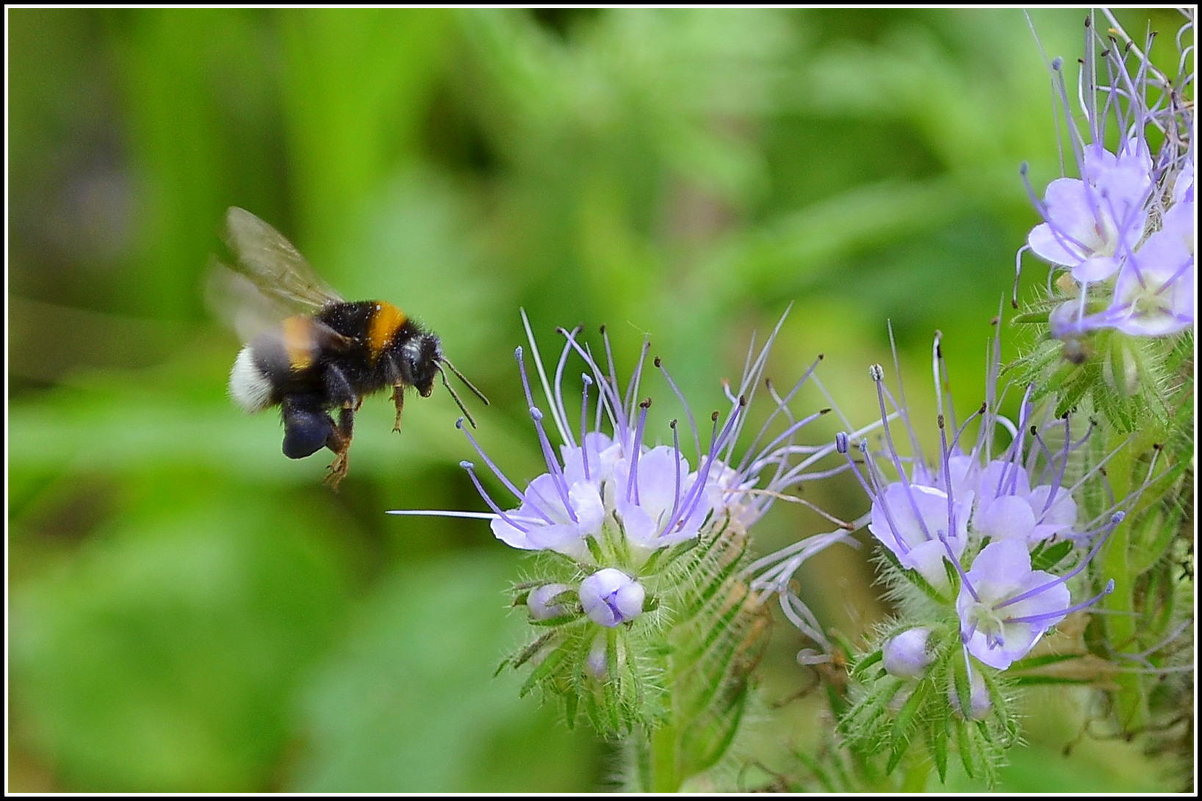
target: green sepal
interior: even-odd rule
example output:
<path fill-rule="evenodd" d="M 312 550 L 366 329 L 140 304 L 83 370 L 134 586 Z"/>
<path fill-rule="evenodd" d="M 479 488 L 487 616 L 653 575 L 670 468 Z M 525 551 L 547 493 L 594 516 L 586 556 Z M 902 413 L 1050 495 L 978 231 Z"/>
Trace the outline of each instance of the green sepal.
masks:
<path fill-rule="evenodd" d="M 928 750 L 932 757 L 941 783 L 946 782 L 948 755 L 948 730 L 946 725 L 942 725 L 937 720 L 927 727 L 928 743 Z"/>
<path fill-rule="evenodd" d="M 968 730 L 968 723 L 963 719 L 957 717 L 952 720 L 956 736 L 957 749 L 963 767 L 967 775 L 971 778 L 976 778 L 975 761 Z"/>
<path fill-rule="evenodd" d="M 533 668 L 519 691 L 519 697 L 524 697 L 542 680 L 550 677 L 551 675 L 567 657 L 570 649 L 568 645 L 564 644 L 551 651 L 543 661 Z M 515 666 L 522 663 L 516 661 Z"/>
<path fill-rule="evenodd" d="M 877 648 L 853 662 L 849 671 L 851 679 L 855 681 L 862 682 L 867 681 L 867 669 L 879 663 L 883 663 L 883 648 Z"/>
<path fill-rule="evenodd" d="M 898 711 L 890 731 L 890 756 L 886 766 L 886 773 L 892 773 L 908 749 L 914 728 L 918 721 L 919 712 L 926 703 L 933 683 L 929 681 L 920 681 L 914 688 L 910 696 Z"/>
<path fill-rule="evenodd" d="M 953 690 L 958 701 L 962 718 L 967 719 L 971 714 L 972 709 L 971 696 L 971 680 L 968 673 L 969 667 L 966 660 L 957 659 L 952 662 L 952 672 Z"/>

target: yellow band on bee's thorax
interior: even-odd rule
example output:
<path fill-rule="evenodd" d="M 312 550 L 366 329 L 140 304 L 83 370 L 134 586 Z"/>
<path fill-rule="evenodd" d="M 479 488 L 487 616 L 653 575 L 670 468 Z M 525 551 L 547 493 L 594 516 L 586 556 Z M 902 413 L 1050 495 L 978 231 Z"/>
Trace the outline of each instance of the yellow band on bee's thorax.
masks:
<path fill-rule="evenodd" d="M 370 322 L 368 334 L 368 343 L 371 360 L 376 360 L 380 354 L 393 338 L 398 330 L 407 322 L 407 317 L 399 308 L 385 301 L 375 301 L 375 309 Z"/>

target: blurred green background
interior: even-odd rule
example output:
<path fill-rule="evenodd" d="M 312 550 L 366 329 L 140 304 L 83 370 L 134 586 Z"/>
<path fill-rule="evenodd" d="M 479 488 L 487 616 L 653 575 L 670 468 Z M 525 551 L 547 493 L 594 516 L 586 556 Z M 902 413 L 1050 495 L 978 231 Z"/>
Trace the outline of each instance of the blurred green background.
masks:
<path fill-rule="evenodd" d="M 866 365 L 889 360 L 886 320 L 892 320 L 917 420 L 934 419 L 928 387 L 930 338 L 940 328 L 960 405 L 980 403 L 989 320 L 1010 288 L 1016 250 L 1035 221 L 1017 171 L 1026 159 L 1037 187 L 1059 174 L 1047 71 L 1021 10 L 160 10 L 9 9 L 8 399 L 9 789 L 16 791 L 586 791 L 605 788 L 615 763 L 614 747 L 558 721 L 554 708 L 516 695 L 520 677 L 493 669 L 524 638 L 521 616 L 506 609 L 506 586 L 521 575 L 522 555 L 495 542 L 485 522 L 385 516 L 385 509 L 484 509 L 457 463 L 471 455 L 445 391 L 410 402 L 398 437 L 385 394 L 363 404 L 348 477 L 338 495 L 321 486 L 326 456 L 292 462 L 281 455 L 278 417 L 242 415 L 225 396 L 226 375 L 240 342 L 204 307 L 204 271 L 225 207 L 240 204 L 279 228 L 347 298 L 389 298 L 440 334 L 449 355 L 494 401 L 476 412 L 481 442 L 522 483 L 541 465 L 512 360 L 524 306 L 548 351 L 557 325 L 609 326 L 621 369 L 629 371 L 644 331 L 702 414 L 720 403 L 719 379 L 737 376 L 753 330 L 764 334 L 793 301 L 768 373 L 786 384 L 822 351 L 821 376 L 845 413 L 860 422 L 875 414 Z M 1014 750 L 1002 790 L 1175 790 L 1161 767 L 1128 745 L 1079 737 L 1085 697 L 1060 692 L 1031 702 L 1027 747 Z M 804 595 L 826 620 L 853 634 L 883 616 L 863 550 L 833 549 L 800 574 Z M 761 714 L 736 747 L 770 769 L 785 770 L 789 744 L 813 744 L 823 723 L 813 697 Z M 767 700 L 787 698 L 812 680 L 792 661 L 801 637 L 778 624 L 764 671 Z M 1044 48 L 1072 64 L 1081 51 L 1083 10 L 1033 12 Z M 820 529 L 818 517 L 782 504 L 758 529 L 763 552 Z M 830 481 L 807 496 L 845 518 L 865 510 L 855 485 Z M 1175 34 L 1175 17 L 1156 11 L 1152 26 Z M 1144 12 L 1127 12 L 1133 34 L 1145 30 Z M 1046 272 L 1033 268 L 1025 284 L 1034 292 Z M 956 777 L 948 789 L 982 789 Z"/>

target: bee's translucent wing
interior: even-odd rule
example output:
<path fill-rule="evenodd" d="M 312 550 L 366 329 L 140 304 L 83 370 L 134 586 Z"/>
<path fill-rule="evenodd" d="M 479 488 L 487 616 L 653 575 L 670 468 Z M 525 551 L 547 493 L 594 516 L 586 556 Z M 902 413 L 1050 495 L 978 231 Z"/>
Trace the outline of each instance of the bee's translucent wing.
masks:
<path fill-rule="evenodd" d="M 264 296 L 282 302 L 294 310 L 312 312 L 332 303 L 343 303 L 343 298 L 318 277 L 305 259 L 287 239 L 271 226 L 248 211 L 237 207 L 230 207 L 226 214 L 223 239 L 233 258 L 230 267 L 247 278 Z"/>
<path fill-rule="evenodd" d="M 214 256 L 210 260 L 204 289 L 206 303 L 211 312 L 236 332 L 243 343 L 249 343 L 261 334 L 278 329 L 282 320 L 297 313 L 296 305 L 291 302 L 285 302 L 274 294 L 265 294 L 258 285 L 247 277 L 244 272 L 236 270 Z"/>

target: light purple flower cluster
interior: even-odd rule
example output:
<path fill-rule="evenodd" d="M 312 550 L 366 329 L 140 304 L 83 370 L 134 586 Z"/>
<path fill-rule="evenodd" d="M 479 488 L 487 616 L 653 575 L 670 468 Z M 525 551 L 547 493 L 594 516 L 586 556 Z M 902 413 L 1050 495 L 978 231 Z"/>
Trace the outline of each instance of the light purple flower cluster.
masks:
<path fill-rule="evenodd" d="M 1108 11 L 1110 39 L 1102 42 L 1091 25 L 1079 85 L 1087 131 L 1083 134 L 1074 123 L 1059 58 L 1051 64 L 1080 178 L 1058 178 L 1048 185 L 1041 202 L 1027 184 L 1044 222 L 1034 227 L 1018 257 L 1027 249 L 1048 263 L 1067 270 L 1057 284 L 1070 298 L 1060 303 L 1050 314 L 1051 333 L 1058 338 L 1072 338 L 1096 329 L 1114 329 L 1136 336 L 1173 335 L 1194 325 L 1195 158 L 1192 136 L 1192 104 L 1186 99 L 1195 77 L 1185 66 L 1191 59 L 1192 13 L 1177 35 L 1182 57 L 1178 77 L 1168 78 L 1148 61 L 1147 52 L 1134 45 Z M 1113 147 L 1104 143 L 1107 129 L 1119 130 L 1119 141 Z M 1148 142 L 1162 143 L 1154 154 Z"/>
<path fill-rule="evenodd" d="M 939 458 L 932 463 L 923 459 L 904 404 L 899 404 L 885 386 L 881 366 L 871 368 L 884 425 L 882 452 L 871 452 L 864 438 L 855 443 L 864 460 L 853 459 L 852 438 L 841 434 L 836 440 L 872 501 L 868 529 L 901 566 L 926 585 L 932 595 L 954 604 L 965 649 L 982 662 L 1002 670 L 1027 654 L 1044 633 L 1071 612 L 1094 603 L 1097 598 L 1072 606 L 1066 582 L 1082 571 L 1122 515 L 1116 508 L 1083 526 L 1073 494 L 1093 472 L 1070 484 L 1067 477 L 1072 457 L 1091 435 L 1088 431 L 1076 438 L 1067 417 L 1040 426 L 1029 389 L 1022 399 L 1017 424 L 999 414 L 997 342 L 992 346 L 986 403 L 959 425 L 949 404 L 944 415 L 942 353 L 937 336 L 934 362 L 941 443 Z M 1032 568 L 1031 552 L 1042 545 L 1065 540 L 1092 547 L 1063 577 Z M 916 457 L 902 458 L 887 423 L 892 415 L 902 422 L 910 435 Z M 1011 442 L 997 454 L 992 447 L 997 433 L 1008 432 Z M 975 422 L 978 434 L 971 444 L 964 443 L 966 431 Z"/>
<path fill-rule="evenodd" d="M 531 387 L 524 348 L 515 351 L 528 410 L 547 469 L 521 488 L 507 476 L 462 424 L 458 425 L 491 473 L 515 498 L 515 508 L 496 501 L 482 483 L 472 462 L 461 463 L 491 512 L 404 512 L 487 518 L 497 539 L 514 548 L 558 554 L 569 559 L 579 583 L 549 582 L 528 594 L 526 602 L 535 620 L 557 617 L 574 600 L 578 609 L 601 626 L 614 627 L 640 616 L 655 585 L 648 582 L 664 561 L 652 556 L 730 525 L 743 531 L 762 516 L 781 492 L 816 475 L 806 470 L 809 460 L 795 465 L 787 456 L 806 449 L 794 442 L 799 431 L 827 410 L 796 418 L 787 408 L 791 400 L 815 368 L 817 360 L 783 398 L 772 390 L 775 407 L 740 461 L 733 458 L 734 445 L 746 423 L 748 406 L 762 377 L 779 324 L 760 351 L 751 348 L 736 392 L 725 386 L 727 410 L 712 413 L 708 447 L 702 448 L 702 433 L 685 398 L 659 359 L 648 360 L 650 345 L 646 342 L 624 392 L 619 385 L 608 338 L 603 331 L 604 365 L 579 338 L 579 330 L 558 330 L 564 341 L 550 381 L 528 323 L 523 315 L 533 364 L 546 400 L 540 408 Z M 651 364 L 681 407 L 686 425 L 669 422 L 672 445 L 648 444 L 648 419 L 653 399 L 640 397 L 644 374 Z M 565 390 L 565 375 L 572 357 L 583 363 L 579 390 Z M 699 454 L 692 464 L 681 447 L 681 428 Z M 569 414 L 565 395 L 580 397 L 579 411 Z M 767 434 L 775 420 L 783 430 L 775 435 Z M 549 428 L 559 436 L 559 448 L 553 447 Z"/>

